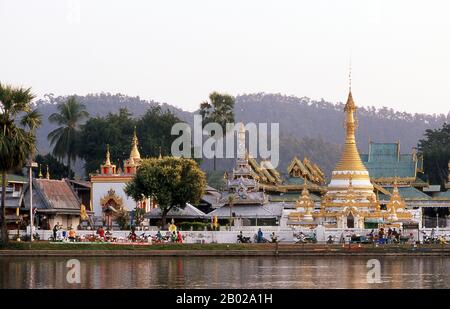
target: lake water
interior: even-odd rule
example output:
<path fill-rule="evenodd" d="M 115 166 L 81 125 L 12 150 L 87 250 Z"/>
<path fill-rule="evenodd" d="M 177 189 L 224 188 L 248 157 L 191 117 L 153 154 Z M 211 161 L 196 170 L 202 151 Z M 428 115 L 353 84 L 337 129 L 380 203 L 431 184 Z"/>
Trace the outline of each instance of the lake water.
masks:
<path fill-rule="evenodd" d="M 380 261 L 381 271 L 381 283 L 367 283 L 367 262 L 370 258 L 362 257 L 243 257 L 116 257 L 78 258 L 81 268 L 79 284 L 69 284 L 66 279 L 68 269 L 66 265 L 68 258 L 18 258 L 0 257 L 0 288 L 175 288 L 450 288 L 450 257 L 375 257 Z"/>

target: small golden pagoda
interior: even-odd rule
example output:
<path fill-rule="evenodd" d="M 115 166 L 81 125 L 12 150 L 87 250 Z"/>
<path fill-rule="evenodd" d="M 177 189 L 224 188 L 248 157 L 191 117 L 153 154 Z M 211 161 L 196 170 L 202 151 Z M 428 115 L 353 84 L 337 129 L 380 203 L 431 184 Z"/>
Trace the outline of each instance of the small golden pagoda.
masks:
<path fill-rule="evenodd" d="M 397 181 L 394 181 L 393 191 L 390 199 L 386 207 L 388 213 L 385 217 L 389 222 L 404 221 L 412 219 L 412 214 L 406 210 L 406 205 L 404 201 L 401 197 L 398 190 Z"/>
<path fill-rule="evenodd" d="M 296 211 L 292 212 L 288 215 L 289 220 L 296 221 L 301 222 L 299 221 L 304 221 L 308 223 L 310 223 L 314 220 L 312 212 L 313 212 L 314 208 L 314 202 L 310 195 L 306 185 L 304 185 L 303 188 L 301 195 L 297 201 L 296 202 Z"/>
<path fill-rule="evenodd" d="M 106 147 L 106 157 L 104 162 L 105 163 L 101 165 L 101 174 L 105 175 L 109 175 L 117 173 L 116 172 L 116 165 L 112 164 L 110 158 L 110 151 L 109 144 L 107 144 Z"/>
<path fill-rule="evenodd" d="M 132 141 L 131 149 L 129 158 L 124 162 L 124 169 L 126 174 L 135 174 L 139 165 L 140 165 L 141 161 L 141 157 L 138 148 L 138 140 L 136 131 L 136 127 L 135 126 Z"/>

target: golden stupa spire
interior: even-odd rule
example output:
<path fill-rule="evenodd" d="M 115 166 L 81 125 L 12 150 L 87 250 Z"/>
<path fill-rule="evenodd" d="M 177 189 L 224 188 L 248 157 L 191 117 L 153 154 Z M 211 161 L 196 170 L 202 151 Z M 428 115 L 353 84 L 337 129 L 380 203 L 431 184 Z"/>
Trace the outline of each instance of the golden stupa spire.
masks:
<path fill-rule="evenodd" d="M 130 155 L 130 159 L 141 159 L 140 154 L 138 150 L 138 140 L 136 131 L 136 127 L 134 127 L 134 132 L 132 140 L 132 145 Z"/>
<path fill-rule="evenodd" d="M 40 163 L 39 167 L 39 171 L 38 176 L 39 179 L 43 178 L 43 176 L 41 166 L 42 166 Z"/>
<path fill-rule="evenodd" d="M 312 214 L 312 210 L 314 206 L 314 202 L 311 197 L 307 188 L 306 182 L 306 178 L 304 175 L 304 183 L 302 191 L 300 196 L 296 203 L 296 208 L 298 208 L 303 207 L 304 211 L 303 220 L 308 221 L 312 221 L 313 219 Z"/>
<path fill-rule="evenodd" d="M 361 160 L 356 144 L 355 133 L 357 125 L 357 121 L 355 117 L 356 109 L 357 109 L 352 96 L 351 87 L 351 75 L 349 75 L 349 92 L 347 101 L 344 110 L 346 117 L 345 122 L 346 136 L 344 148 L 342 156 L 339 162 L 334 170 L 337 171 L 367 171 L 367 170 Z"/>
<path fill-rule="evenodd" d="M 49 167 L 47 164 L 46 169 L 46 179 L 50 179 Z"/>
<path fill-rule="evenodd" d="M 111 165 L 110 156 L 110 151 L 109 144 L 107 144 L 106 147 L 106 156 L 104 165 L 107 166 Z"/>

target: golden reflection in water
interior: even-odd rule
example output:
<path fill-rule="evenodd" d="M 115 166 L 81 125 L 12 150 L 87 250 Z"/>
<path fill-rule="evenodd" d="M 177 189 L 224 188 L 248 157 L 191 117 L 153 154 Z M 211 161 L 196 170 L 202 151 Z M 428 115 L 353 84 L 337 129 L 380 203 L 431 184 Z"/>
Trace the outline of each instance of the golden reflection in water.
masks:
<path fill-rule="evenodd" d="M 92 258 L 79 258 L 81 265 L 81 284 L 69 284 L 66 280 L 67 269 L 66 265 L 68 258 L 0 258 L 0 288 L 368 288 L 450 288 L 450 258 L 444 257 L 293 257 L 169 257 L 94 257 Z M 378 258 L 381 264 L 381 284 L 368 283 L 366 277 L 368 269 L 365 263 L 372 258 Z"/>

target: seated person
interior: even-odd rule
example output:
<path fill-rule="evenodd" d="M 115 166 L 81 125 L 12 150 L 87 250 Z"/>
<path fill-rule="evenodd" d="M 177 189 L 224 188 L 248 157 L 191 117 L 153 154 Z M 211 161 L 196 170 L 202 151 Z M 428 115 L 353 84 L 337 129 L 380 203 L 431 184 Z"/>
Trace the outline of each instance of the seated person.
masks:
<path fill-rule="evenodd" d="M 69 232 L 69 241 L 74 242 L 75 242 L 76 236 L 76 232 L 72 227 Z"/>

